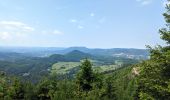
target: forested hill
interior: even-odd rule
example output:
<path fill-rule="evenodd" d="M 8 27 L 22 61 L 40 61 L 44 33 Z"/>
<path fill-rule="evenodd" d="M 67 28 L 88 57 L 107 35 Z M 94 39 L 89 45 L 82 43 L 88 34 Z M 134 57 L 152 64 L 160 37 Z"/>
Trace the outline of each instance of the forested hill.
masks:
<path fill-rule="evenodd" d="M 76 62 L 77 61 L 78 62 L 83 59 L 88 58 L 92 59 L 96 59 L 97 58 L 94 58 L 98 56 L 94 56 L 90 54 L 82 52 L 77 50 L 74 50 L 68 53 L 63 55 L 59 54 L 55 54 L 50 56 L 51 57 L 47 57 L 50 59 L 54 59 L 54 60 L 58 59 L 59 62 L 60 61 L 64 61 L 64 60 L 69 61 L 75 61 Z M 62 58 L 63 60 L 61 60 L 57 58 Z"/>

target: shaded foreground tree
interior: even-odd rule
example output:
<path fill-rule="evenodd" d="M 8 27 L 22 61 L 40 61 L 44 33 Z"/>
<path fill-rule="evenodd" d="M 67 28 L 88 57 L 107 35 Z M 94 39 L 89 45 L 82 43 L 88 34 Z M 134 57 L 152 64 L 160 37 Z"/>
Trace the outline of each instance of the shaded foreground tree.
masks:
<path fill-rule="evenodd" d="M 167 11 L 162 15 L 165 17 L 166 24 L 166 28 L 163 28 L 159 30 L 159 31 L 161 35 L 161 39 L 162 39 L 167 42 L 167 46 L 162 47 L 160 45 L 154 48 L 148 46 L 150 50 L 150 60 L 144 62 L 138 65 L 139 67 L 140 65 L 141 70 L 140 74 L 138 78 L 138 87 L 137 92 L 136 99 L 154 100 L 154 99 L 161 100 L 170 100 L 170 0 L 168 0 L 167 3 L 166 7 Z"/>
<path fill-rule="evenodd" d="M 116 88 L 113 83 L 112 78 L 113 77 L 109 77 L 107 78 L 106 78 L 104 87 L 104 91 L 101 97 L 103 97 L 105 100 L 108 99 L 116 100 L 117 99 L 116 96 L 116 92 L 115 94 Z"/>
<path fill-rule="evenodd" d="M 93 83 L 95 78 L 94 75 L 92 68 L 92 66 L 91 62 L 87 59 L 85 59 L 82 63 L 80 67 L 81 69 L 79 73 L 77 74 L 77 78 L 76 82 L 78 86 L 79 91 L 82 91 L 80 90 L 85 91 L 90 91 L 92 88 L 92 83 Z"/>
<path fill-rule="evenodd" d="M 102 99 L 107 100 L 115 100 L 116 98 L 116 96 L 114 84 L 112 77 L 106 76 L 104 78 L 102 74 L 97 72 L 92 69 L 92 65 L 90 61 L 87 59 L 85 59 L 82 63 L 80 67 L 81 68 L 79 73 L 78 73 L 76 78 L 77 92 L 78 97 L 83 99 L 92 100 L 98 100 Z"/>

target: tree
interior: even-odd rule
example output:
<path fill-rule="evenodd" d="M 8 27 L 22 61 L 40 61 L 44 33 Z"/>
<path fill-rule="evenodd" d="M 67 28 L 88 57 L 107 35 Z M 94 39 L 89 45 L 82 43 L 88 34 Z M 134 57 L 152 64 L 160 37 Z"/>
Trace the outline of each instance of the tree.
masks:
<path fill-rule="evenodd" d="M 82 69 L 80 71 L 77 75 L 77 82 L 76 82 L 78 85 L 79 90 L 88 91 L 92 89 L 92 84 L 94 80 L 94 74 L 92 69 L 92 65 L 90 61 L 87 59 L 85 59 L 81 64 L 80 68 Z"/>
<path fill-rule="evenodd" d="M 8 90 L 8 97 L 10 97 L 15 100 L 19 100 L 24 99 L 25 92 L 24 88 L 24 85 L 19 79 L 15 78 L 11 81 L 12 84 Z"/>
<path fill-rule="evenodd" d="M 150 60 L 144 62 L 138 65 L 141 69 L 140 75 L 138 79 L 138 83 L 137 96 L 138 99 L 150 99 L 150 100 L 154 99 L 158 99 L 165 100 L 163 99 L 169 100 L 170 98 L 170 4 L 170 0 L 168 0 L 166 7 L 167 10 L 163 15 L 167 24 L 166 23 L 166 28 L 163 28 L 159 30 L 161 37 L 164 41 L 166 41 L 167 44 L 168 45 L 163 47 L 159 45 L 157 47 L 153 48 L 149 46 L 148 46 L 150 50 Z"/>
<path fill-rule="evenodd" d="M 51 100 L 54 96 L 54 94 L 57 89 L 57 81 L 56 80 L 52 80 L 44 79 L 37 85 L 36 94 L 38 99 L 43 100 Z"/>
<path fill-rule="evenodd" d="M 112 81 L 112 77 L 108 77 L 105 81 L 104 90 L 105 90 L 102 96 L 103 97 L 106 99 L 109 99 L 116 100 L 116 96 L 115 89 L 116 88 L 113 83 L 115 82 Z"/>
<path fill-rule="evenodd" d="M 24 85 L 25 95 L 24 96 L 24 100 L 36 100 L 37 99 L 36 96 L 35 90 L 36 90 L 34 85 L 33 84 L 29 82 L 25 82 Z"/>

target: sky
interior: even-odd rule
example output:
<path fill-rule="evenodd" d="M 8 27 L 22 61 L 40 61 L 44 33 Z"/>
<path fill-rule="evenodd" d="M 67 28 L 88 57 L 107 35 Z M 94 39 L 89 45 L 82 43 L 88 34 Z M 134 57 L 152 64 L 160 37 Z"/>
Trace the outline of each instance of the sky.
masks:
<path fill-rule="evenodd" d="M 166 0 L 0 0 L 0 46 L 13 46 L 36 47 L 64 47 L 79 46 L 83 46 L 91 48 L 145 48 L 145 45 L 149 45 L 153 46 L 159 44 L 163 45 L 165 44 L 160 38 L 158 31 L 159 29 L 164 27 L 165 23 L 162 14 L 165 11 L 164 6 Z"/>

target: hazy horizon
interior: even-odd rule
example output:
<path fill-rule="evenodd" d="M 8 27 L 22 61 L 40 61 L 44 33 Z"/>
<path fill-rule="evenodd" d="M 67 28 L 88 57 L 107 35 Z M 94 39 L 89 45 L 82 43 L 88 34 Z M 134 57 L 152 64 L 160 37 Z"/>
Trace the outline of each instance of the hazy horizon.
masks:
<path fill-rule="evenodd" d="M 0 48 L 57 48 L 61 49 L 74 48 L 82 48 L 95 49 L 148 49 L 146 48 L 129 48 L 119 47 L 121 48 L 113 47 L 104 48 L 100 47 L 93 47 L 79 46 L 74 46 L 62 47 L 48 46 L 50 47 L 46 46 L 0 46 Z"/>
<path fill-rule="evenodd" d="M 11 3 L 11 0 L 0 0 L 0 46 L 13 47 L 75 47 L 102 48 L 131 48 L 146 49 L 144 45 L 149 45 L 153 46 L 157 44 L 164 44 L 159 35 L 158 30 L 163 27 L 165 23 L 162 14 L 164 11 L 164 1 L 150 0 L 132 0 L 128 1 L 108 0 L 85 0 L 81 1 L 75 0 L 37 0 L 21 0 L 23 1 L 14 0 Z"/>

